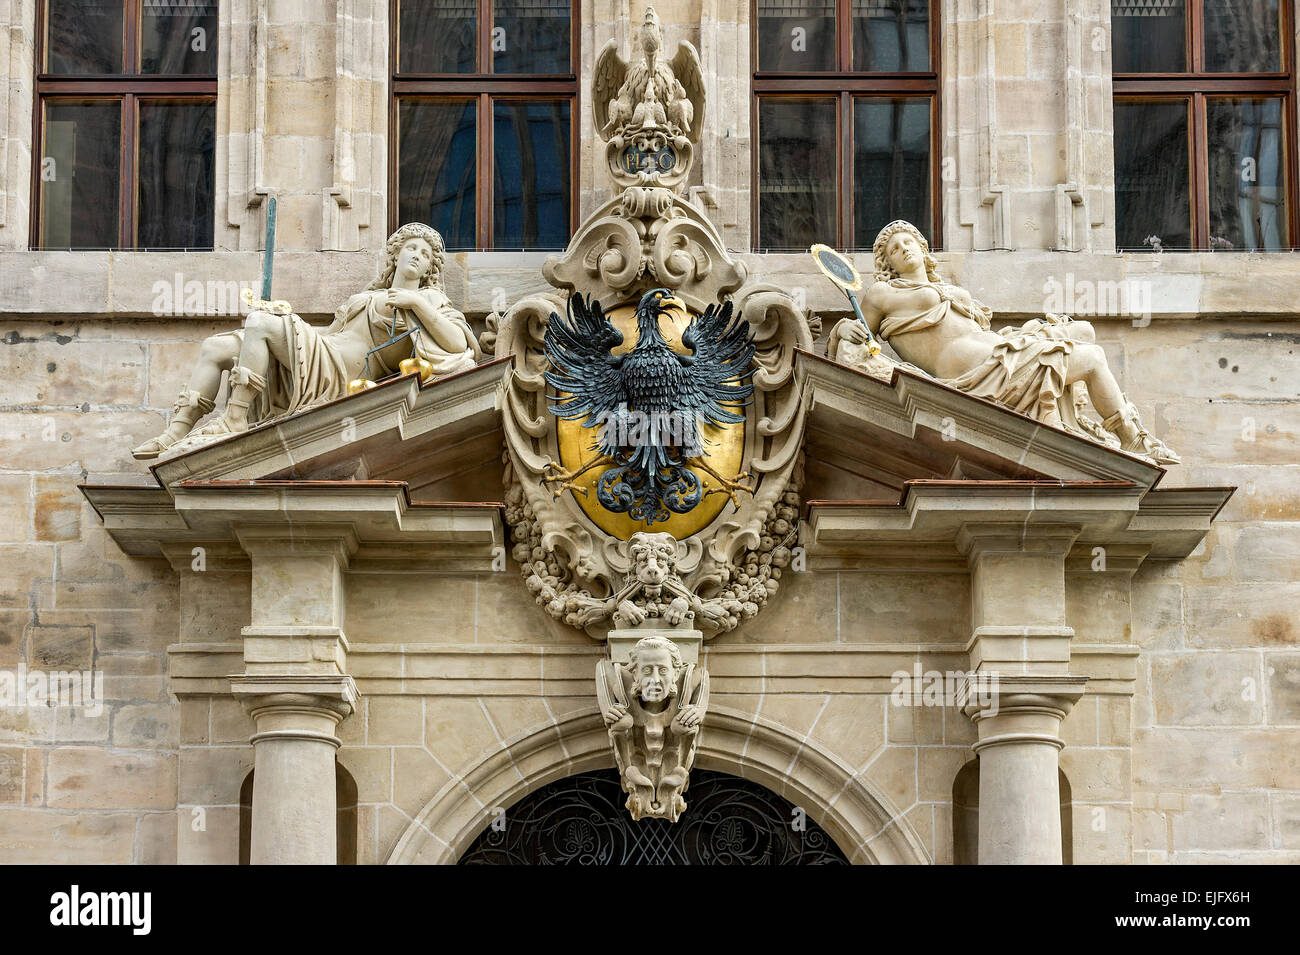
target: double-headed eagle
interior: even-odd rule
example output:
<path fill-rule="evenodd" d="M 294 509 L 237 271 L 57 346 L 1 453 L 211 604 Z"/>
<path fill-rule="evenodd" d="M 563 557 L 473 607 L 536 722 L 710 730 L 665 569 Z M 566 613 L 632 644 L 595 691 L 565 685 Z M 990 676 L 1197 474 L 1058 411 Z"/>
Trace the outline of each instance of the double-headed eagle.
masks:
<path fill-rule="evenodd" d="M 617 41 L 609 40 L 597 58 L 593 81 L 593 105 L 597 129 L 606 140 L 625 127 L 650 128 L 670 125 L 692 142 L 698 142 L 705 104 L 704 89 L 698 53 L 690 42 L 682 42 L 671 62 L 661 56 L 663 44 L 662 28 L 653 7 L 647 9 L 634 46 L 640 46 L 641 58 L 630 65 L 618 54 Z"/>
<path fill-rule="evenodd" d="M 551 397 L 550 413 L 567 420 L 583 419 L 584 428 L 604 427 L 592 448 L 600 454 L 572 475 L 550 464 L 557 472 L 547 480 L 568 482 L 560 486 L 586 494 L 586 490 L 571 483 L 573 478 L 603 462 L 610 465 L 596 482 L 597 499 L 606 510 L 626 514 L 648 525 L 691 510 L 702 498 L 701 482 L 693 467 L 713 476 L 721 486 L 709 490 L 737 495 L 747 474 L 724 479 L 706 462 L 699 421 L 719 427 L 745 420 L 740 408 L 754 392 L 748 380 L 755 349 L 748 321 L 733 320 L 732 302 L 709 306 L 703 314 L 694 317 L 681 336 L 687 355 L 672 350 L 658 324 L 672 298 L 666 289 L 655 289 L 642 296 L 636 312 L 639 338 L 631 351 L 617 356 L 611 352 L 623 343 L 624 335 L 606 319 L 598 300 L 570 297 L 568 322 L 552 312 L 545 334 L 545 349 L 551 365 L 544 378 L 559 394 Z"/>

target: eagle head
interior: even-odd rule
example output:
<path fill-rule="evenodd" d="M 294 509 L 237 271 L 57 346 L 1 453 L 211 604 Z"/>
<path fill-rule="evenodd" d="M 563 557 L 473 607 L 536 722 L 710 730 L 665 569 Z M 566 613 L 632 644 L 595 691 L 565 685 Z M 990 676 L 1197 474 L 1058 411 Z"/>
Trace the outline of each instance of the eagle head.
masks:
<path fill-rule="evenodd" d="M 635 348 L 639 350 L 666 346 L 659 324 L 660 317 L 667 312 L 669 305 L 679 302 L 668 289 L 658 288 L 646 292 L 642 297 L 637 307 L 638 338 Z"/>

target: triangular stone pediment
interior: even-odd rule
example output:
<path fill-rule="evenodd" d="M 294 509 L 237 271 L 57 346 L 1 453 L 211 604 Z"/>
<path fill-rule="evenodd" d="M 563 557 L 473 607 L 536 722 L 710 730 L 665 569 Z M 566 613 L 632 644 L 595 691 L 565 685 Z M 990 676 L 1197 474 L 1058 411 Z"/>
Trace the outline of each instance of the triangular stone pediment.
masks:
<path fill-rule="evenodd" d="M 503 435 L 497 405 L 500 380 L 513 364 L 509 358 L 486 362 L 471 370 L 422 385 L 414 374 L 391 379 L 370 390 L 336 400 L 158 463 L 152 469 L 159 484 L 167 490 L 186 482 L 274 480 L 283 481 L 385 481 L 406 483 L 413 501 L 500 501 Z"/>
<path fill-rule="evenodd" d="M 796 362 L 807 408 L 805 500 L 898 501 L 908 482 L 932 480 L 983 482 L 992 481 L 1120 481 L 1148 490 L 1164 475 L 1163 469 L 1134 456 L 1110 449 L 902 368 L 895 369 L 891 381 L 878 378 L 814 353 L 799 351 Z"/>

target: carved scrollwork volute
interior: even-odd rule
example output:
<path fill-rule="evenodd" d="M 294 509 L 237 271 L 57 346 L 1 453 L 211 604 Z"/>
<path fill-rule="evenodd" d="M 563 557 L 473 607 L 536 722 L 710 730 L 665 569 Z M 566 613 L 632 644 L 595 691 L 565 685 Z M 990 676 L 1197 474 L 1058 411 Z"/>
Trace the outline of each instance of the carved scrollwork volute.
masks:
<path fill-rule="evenodd" d="M 644 274 L 646 265 L 643 249 L 644 226 L 640 221 L 626 218 L 622 215 L 623 205 L 620 197 L 606 203 L 593 218 L 581 227 L 562 255 L 549 257 L 543 267 L 543 277 L 554 287 L 568 291 L 578 291 L 607 299 L 611 292 L 620 297 Z"/>

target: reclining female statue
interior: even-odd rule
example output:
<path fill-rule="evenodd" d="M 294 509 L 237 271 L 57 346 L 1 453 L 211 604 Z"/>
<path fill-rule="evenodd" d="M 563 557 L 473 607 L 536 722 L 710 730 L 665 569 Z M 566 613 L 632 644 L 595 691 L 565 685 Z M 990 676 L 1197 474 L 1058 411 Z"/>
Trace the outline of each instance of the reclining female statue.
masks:
<path fill-rule="evenodd" d="M 275 417 L 281 417 L 345 395 L 349 381 L 360 377 L 369 350 L 390 339 L 396 315 L 396 334 L 418 325 L 419 334 L 414 336 L 416 355 L 431 364 L 435 378 L 474 368 L 480 349 L 464 316 L 451 305 L 441 286 L 444 246 L 441 236 L 427 225 L 413 223 L 402 226 L 387 240 L 383 270 L 366 290 L 350 297 L 336 312 L 333 324 L 321 330 L 297 317 L 256 310 L 249 314 L 242 329 L 211 336 L 204 341 L 188 387 L 179 394 L 167 430 L 132 450 L 137 459 L 153 459 L 170 450 L 184 451 Z M 411 356 L 411 338 L 370 355 L 370 378 L 377 379 L 397 371 L 399 362 Z M 223 413 L 195 432 L 195 421 L 213 410 L 223 371 L 230 372 L 230 395 Z"/>
<path fill-rule="evenodd" d="M 912 224 L 899 220 L 882 228 L 873 246 L 876 280 L 864 297 L 863 312 L 871 331 L 889 343 L 901 358 L 951 387 L 1001 404 L 1050 425 L 1111 444 L 1161 465 L 1180 463 L 1180 457 L 1145 430 L 1114 377 L 1090 324 L 1053 315 L 996 333 L 990 330 L 992 313 L 965 290 L 942 282 L 924 236 Z M 868 338 L 860 322 L 846 318 L 835 327 L 828 342 L 828 356 L 842 361 L 843 343 L 863 346 Z M 1062 396 L 1076 383 L 1084 383 L 1096 411 L 1103 416 L 1102 431 Z"/>

